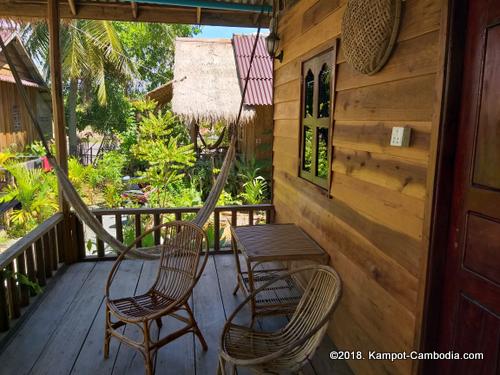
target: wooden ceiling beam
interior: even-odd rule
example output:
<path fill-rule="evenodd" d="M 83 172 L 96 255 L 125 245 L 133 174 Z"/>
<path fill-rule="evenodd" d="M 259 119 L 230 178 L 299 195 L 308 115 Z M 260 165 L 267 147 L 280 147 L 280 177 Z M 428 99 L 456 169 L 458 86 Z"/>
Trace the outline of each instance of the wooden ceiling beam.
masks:
<path fill-rule="evenodd" d="M 105 3 L 78 1 L 78 13 L 74 16 L 68 2 L 59 2 L 60 17 L 64 19 L 89 19 L 164 23 L 197 24 L 197 8 L 175 7 L 142 3 L 136 19 L 130 9 L 130 4 L 122 2 Z M 34 18 L 47 18 L 47 2 L 42 0 L 22 1 L 0 0 L 0 17 L 33 19 Z M 226 26 L 255 27 L 255 14 L 249 12 L 216 10 L 203 8 L 203 15 L 200 20 L 201 25 Z M 267 27 L 269 23 L 269 16 L 263 16 L 262 26 Z"/>

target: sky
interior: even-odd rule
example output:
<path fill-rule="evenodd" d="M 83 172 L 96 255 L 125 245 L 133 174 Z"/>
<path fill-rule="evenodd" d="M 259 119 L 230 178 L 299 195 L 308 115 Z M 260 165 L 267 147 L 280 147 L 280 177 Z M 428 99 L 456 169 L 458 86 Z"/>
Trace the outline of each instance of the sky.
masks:
<path fill-rule="evenodd" d="M 231 27 L 209 26 L 202 26 L 202 32 L 195 37 L 200 38 L 231 38 L 233 34 L 249 34 L 256 33 L 258 29 L 254 28 Z M 260 31 L 263 35 L 268 33 L 267 28 Z"/>

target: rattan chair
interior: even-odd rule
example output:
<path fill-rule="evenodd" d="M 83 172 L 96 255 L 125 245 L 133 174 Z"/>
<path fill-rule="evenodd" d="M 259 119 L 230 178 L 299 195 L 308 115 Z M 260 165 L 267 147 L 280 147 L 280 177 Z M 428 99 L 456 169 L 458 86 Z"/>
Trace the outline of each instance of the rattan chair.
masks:
<path fill-rule="evenodd" d="M 153 374 L 152 358 L 160 347 L 187 333 L 192 332 L 198 337 L 204 350 L 207 350 L 207 344 L 197 324 L 188 302 L 193 290 L 203 271 L 208 259 L 208 243 L 206 235 L 202 229 L 196 225 L 188 222 L 175 221 L 154 227 L 141 235 L 117 259 L 109 275 L 106 287 L 105 297 L 106 307 L 106 322 L 104 352 L 104 357 L 109 358 L 109 343 L 112 336 L 138 350 L 144 357 L 147 375 Z M 119 267 L 129 250 L 140 245 L 143 238 L 154 232 L 161 234 L 161 243 L 155 248 L 161 252 L 158 272 L 155 281 L 150 289 L 144 294 L 128 297 L 114 299 L 110 297 L 110 289 Z M 186 324 L 183 328 L 155 341 L 150 337 L 150 326 L 155 320 L 160 330 L 162 325 L 161 318 L 167 315 L 171 316 Z M 143 337 L 142 342 L 135 341 L 116 329 L 127 324 L 134 324 L 142 331 Z M 187 314 L 181 315 L 182 311 Z"/>
<path fill-rule="evenodd" d="M 339 298 L 341 290 L 341 280 L 337 273 L 330 267 L 323 265 L 314 265 L 293 270 L 267 283 L 246 298 L 243 303 L 239 305 L 229 318 L 223 329 L 220 341 L 221 349 L 217 374 L 226 374 L 226 366 L 230 364 L 233 374 L 237 366 L 246 367 L 257 373 L 299 372 L 321 343 L 327 328 L 329 320 Z M 245 305 L 261 291 L 273 284 L 291 276 L 296 277 L 300 274 L 310 276 L 308 283 L 294 313 L 285 327 L 273 332 L 264 332 L 233 323 L 233 320 Z"/>

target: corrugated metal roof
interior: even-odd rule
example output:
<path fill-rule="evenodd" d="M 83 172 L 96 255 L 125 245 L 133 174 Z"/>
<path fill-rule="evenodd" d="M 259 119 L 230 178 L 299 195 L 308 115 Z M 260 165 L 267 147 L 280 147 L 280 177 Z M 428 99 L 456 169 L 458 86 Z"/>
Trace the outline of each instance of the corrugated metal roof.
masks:
<path fill-rule="evenodd" d="M 38 88 L 44 91 L 47 87 L 43 79 L 38 70 L 26 51 L 18 34 L 16 25 L 7 21 L 0 19 L 0 35 L 7 48 L 14 48 L 17 52 L 17 58 L 14 54 L 14 60 L 16 65 L 23 64 L 24 70 L 20 72 L 21 83 L 25 86 Z M 1 58 L 0 67 L 4 72 L 0 76 L 0 81 L 2 82 L 15 83 L 15 80 L 6 61 L 5 57 Z M 2 50 L 0 47 L 0 55 L 4 55 Z"/>
<path fill-rule="evenodd" d="M 45 87 L 33 81 L 28 80 L 24 79 L 21 79 L 21 82 L 23 86 L 39 88 L 41 89 Z M 15 80 L 13 76 L 9 75 L 0 75 L 0 81 L 2 82 L 6 82 L 15 84 Z"/>
<path fill-rule="evenodd" d="M 10 41 L 11 37 L 14 33 L 16 30 L 15 24 L 9 21 L 2 19 L 0 19 L 0 36 L 6 45 Z"/>
<path fill-rule="evenodd" d="M 264 37 L 260 37 L 257 44 L 255 56 L 250 73 L 248 86 L 245 101 L 245 105 L 272 105 L 273 96 L 273 61 L 267 51 Z M 238 74 L 240 81 L 242 90 L 244 86 L 244 81 L 246 77 L 256 36 L 254 35 L 233 35 L 233 44 Z"/>

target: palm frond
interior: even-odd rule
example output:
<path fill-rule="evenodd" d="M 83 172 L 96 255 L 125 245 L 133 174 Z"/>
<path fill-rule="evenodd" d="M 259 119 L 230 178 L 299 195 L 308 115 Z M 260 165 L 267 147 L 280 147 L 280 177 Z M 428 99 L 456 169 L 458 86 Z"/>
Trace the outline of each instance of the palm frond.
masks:
<path fill-rule="evenodd" d="M 88 63 L 86 56 L 87 56 L 86 50 L 81 37 L 77 29 L 73 28 L 70 26 L 66 28 L 65 37 L 63 40 L 62 57 L 63 76 L 70 78 L 80 78 L 83 72 L 88 72 L 91 68 Z M 78 21 L 71 21 L 76 23 Z"/>
<path fill-rule="evenodd" d="M 97 90 L 97 96 L 98 100 L 101 105 L 105 105 L 107 102 L 107 95 L 106 84 L 105 80 L 106 74 L 104 64 L 103 65 L 98 68 L 100 68 L 96 73 L 96 78 L 95 82 L 98 89 Z"/>

